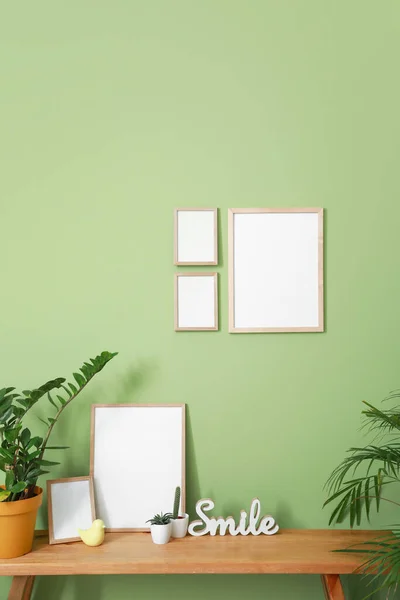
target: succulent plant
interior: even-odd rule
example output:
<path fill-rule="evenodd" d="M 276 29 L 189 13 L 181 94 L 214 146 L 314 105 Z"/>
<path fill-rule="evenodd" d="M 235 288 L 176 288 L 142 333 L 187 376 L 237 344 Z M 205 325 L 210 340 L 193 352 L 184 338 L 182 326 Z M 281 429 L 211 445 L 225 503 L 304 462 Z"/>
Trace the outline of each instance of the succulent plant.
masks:
<path fill-rule="evenodd" d="M 178 516 L 180 503 L 181 493 L 181 488 L 177 485 L 175 492 L 173 509 L 172 518 L 177 520 Z"/>
<path fill-rule="evenodd" d="M 149 522 L 152 525 L 168 525 L 173 517 L 171 513 L 167 513 L 163 514 L 162 512 L 159 514 L 157 514 L 152 518 L 145 522 Z"/>

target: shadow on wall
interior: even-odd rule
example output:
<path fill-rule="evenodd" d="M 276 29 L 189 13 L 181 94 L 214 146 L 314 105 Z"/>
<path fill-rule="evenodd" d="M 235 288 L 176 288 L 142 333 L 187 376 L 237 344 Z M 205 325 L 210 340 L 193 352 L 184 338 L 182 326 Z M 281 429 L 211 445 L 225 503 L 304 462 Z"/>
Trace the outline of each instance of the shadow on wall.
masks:
<path fill-rule="evenodd" d="M 186 511 L 190 516 L 191 521 L 196 515 L 195 508 L 196 503 L 200 498 L 200 486 L 195 451 L 194 437 L 189 406 L 187 404 L 186 409 L 186 488 L 187 502 Z"/>
<path fill-rule="evenodd" d="M 55 431 L 58 444 L 70 446 L 72 450 L 66 450 L 60 458 L 62 465 L 62 473 L 59 477 L 71 477 L 89 474 L 89 465 L 88 458 L 90 437 L 91 415 L 91 404 L 126 404 L 138 402 L 138 395 L 144 386 L 150 382 L 156 371 L 155 367 L 149 363 L 142 362 L 131 366 L 124 373 L 119 375 L 112 381 L 105 384 L 96 382 L 89 388 L 82 393 L 82 398 L 78 398 L 76 404 L 71 403 L 65 413 L 57 424 Z M 71 451 L 75 448 L 75 452 Z"/>
<path fill-rule="evenodd" d="M 51 440 L 58 445 L 69 447 L 65 450 L 52 452 L 48 450 L 46 459 L 57 461 L 61 464 L 47 477 L 48 479 L 81 476 L 88 475 L 90 470 L 89 461 L 89 453 L 91 412 L 90 408 L 92 404 L 116 404 L 135 403 L 139 392 L 155 372 L 155 368 L 149 363 L 139 363 L 129 367 L 126 372 L 107 384 L 99 384 L 96 380 L 74 401 L 69 405 L 61 416 L 54 429 Z M 53 407 L 43 402 L 35 414 L 43 419 L 51 416 Z M 45 494 L 40 512 L 47 519 L 47 494 Z M 46 488 L 46 481 L 42 479 L 41 484 L 44 489 Z"/>
<path fill-rule="evenodd" d="M 275 510 L 270 510 L 267 503 L 263 503 L 263 499 L 260 495 L 261 507 L 261 516 L 269 514 L 274 518 L 280 529 L 295 528 L 303 529 L 305 526 L 302 520 L 293 515 L 293 512 L 289 506 L 285 501 L 279 501 Z M 233 516 L 236 522 L 238 522 L 240 517 L 240 511 L 245 510 L 248 514 L 252 498 L 250 498 L 246 507 L 241 503 L 231 501 L 222 505 L 222 512 L 224 517 Z M 216 513 L 212 515 L 216 517 Z M 212 494 L 210 496 L 212 499 Z"/>

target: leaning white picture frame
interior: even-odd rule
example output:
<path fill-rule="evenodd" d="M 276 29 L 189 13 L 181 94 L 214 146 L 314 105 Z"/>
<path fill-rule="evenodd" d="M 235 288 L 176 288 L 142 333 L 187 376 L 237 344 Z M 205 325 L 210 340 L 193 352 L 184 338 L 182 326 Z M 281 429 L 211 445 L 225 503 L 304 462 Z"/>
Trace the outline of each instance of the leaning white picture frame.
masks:
<path fill-rule="evenodd" d="M 180 272 L 175 274 L 175 309 L 174 313 L 175 323 L 175 331 L 218 331 L 218 274 L 205 272 L 185 273 Z"/>
<path fill-rule="evenodd" d="M 97 513 L 104 521 L 107 531 L 150 531 L 148 521 L 157 513 L 172 512 L 175 488 L 181 486 L 181 511 L 185 512 L 186 487 L 185 482 L 185 404 L 92 404 L 91 424 L 90 471 L 93 478 Z"/>
<path fill-rule="evenodd" d="M 66 543 L 80 540 L 78 533 L 78 529 L 89 529 L 96 517 L 93 486 L 93 479 L 89 476 L 58 479 L 47 481 L 48 514 L 49 538 L 49 544 L 55 544 Z"/>
<path fill-rule="evenodd" d="M 192 265 L 218 265 L 218 213 L 217 208 L 176 208 L 174 212 L 174 264 L 179 266 Z"/>
<path fill-rule="evenodd" d="M 228 210 L 229 304 L 229 333 L 298 332 L 324 332 L 323 242 L 323 208 L 241 208 Z"/>

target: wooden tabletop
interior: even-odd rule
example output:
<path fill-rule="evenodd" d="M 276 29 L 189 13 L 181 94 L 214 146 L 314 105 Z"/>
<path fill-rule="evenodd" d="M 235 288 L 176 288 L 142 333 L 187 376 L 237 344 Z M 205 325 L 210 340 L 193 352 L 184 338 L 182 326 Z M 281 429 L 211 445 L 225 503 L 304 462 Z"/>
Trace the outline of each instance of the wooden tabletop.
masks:
<path fill-rule="evenodd" d="M 49 545 L 47 535 L 41 535 L 35 539 L 33 552 L 16 559 L 0 560 L 0 575 L 60 575 L 83 574 L 186 574 L 238 573 L 247 574 L 267 573 L 294 574 L 347 574 L 353 572 L 365 560 L 365 555 L 337 553 L 332 552 L 382 536 L 383 531 L 313 530 L 292 530 L 286 529 L 273 536 L 206 536 L 197 538 L 189 536 L 183 539 L 176 539 L 163 546 L 153 544 L 149 533 L 107 533 L 104 544 L 96 548 L 87 547 L 81 542 L 53 545 Z"/>

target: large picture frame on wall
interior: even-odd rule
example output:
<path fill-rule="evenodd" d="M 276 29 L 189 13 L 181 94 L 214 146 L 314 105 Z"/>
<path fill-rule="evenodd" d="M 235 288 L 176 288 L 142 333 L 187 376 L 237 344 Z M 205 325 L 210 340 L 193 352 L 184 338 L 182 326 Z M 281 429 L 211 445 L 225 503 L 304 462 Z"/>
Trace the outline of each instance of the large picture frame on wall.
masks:
<path fill-rule="evenodd" d="M 323 250 L 323 208 L 241 208 L 229 210 L 228 221 L 229 255 L 229 331 L 233 333 L 294 332 L 324 332 Z"/>

